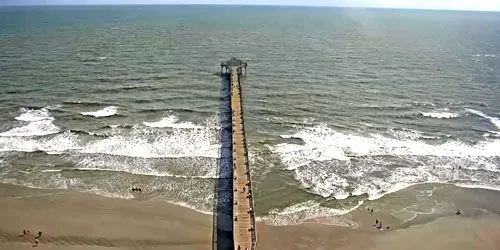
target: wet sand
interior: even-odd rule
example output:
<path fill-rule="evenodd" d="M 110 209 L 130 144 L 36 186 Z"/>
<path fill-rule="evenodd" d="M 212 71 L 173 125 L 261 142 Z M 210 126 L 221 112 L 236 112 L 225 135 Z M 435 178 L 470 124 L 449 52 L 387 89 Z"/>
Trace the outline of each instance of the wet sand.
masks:
<path fill-rule="evenodd" d="M 0 249 L 32 249 L 35 234 L 39 231 L 43 232 L 38 248 L 47 249 L 208 249 L 212 249 L 212 216 L 163 202 L 114 199 L 84 193 L 31 189 L 8 185 L 0 185 Z M 326 223 L 339 219 L 338 217 L 320 218 L 303 224 L 290 226 L 274 226 L 257 223 L 258 249 L 381 249 L 443 249 L 465 250 L 473 249 L 496 250 L 500 244 L 500 216 L 485 210 L 465 210 L 461 216 L 453 214 L 401 224 L 389 214 L 377 211 L 371 216 L 364 206 L 341 219 L 354 221 L 357 227 L 343 227 L 316 223 Z M 372 226 L 374 218 L 379 218 L 388 224 L 393 224 L 389 230 L 377 230 Z M 30 236 L 19 236 L 23 229 L 30 229 Z"/>
<path fill-rule="evenodd" d="M 211 216 L 193 211 L 186 208 L 162 202 L 112 199 L 84 193 L 57 191 L 47 193 L 40 190 L 30 190 L 25 188 L 2 185 L 0 203 L 0 249 L 25 249 L 34 243 L 34 237 L 19 237 L 23 229 L 29 229 L 32 236 L 39 231 L 43 232 L 39 245 L 45 249 L 102 249 L 110 247 L 118 249 L 146 249 L 150 248 L 161 249 L 211 249 L 212 229 Z M 9 198 L 5 196 L 14 196 Z M 19 197 L 30 196 L 25 198 Z"/>

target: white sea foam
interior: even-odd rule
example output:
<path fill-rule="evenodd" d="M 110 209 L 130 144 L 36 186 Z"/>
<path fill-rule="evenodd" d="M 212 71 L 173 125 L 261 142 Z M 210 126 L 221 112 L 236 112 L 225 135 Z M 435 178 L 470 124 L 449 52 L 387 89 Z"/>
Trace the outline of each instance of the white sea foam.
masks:
<path fill-rule="evenodd" d="M 408 129 L 389 129 L 389 133 L 396 138 L 403 140 L 405 139 L 416 140 L 414 139 L 425 138 L 430 139 L 436 137 L 431 137 L 427 138 L 429 136 L 424 136 L 423 137 L 422 132 L 414 130 Z"/>
<path fill-rule="evenodd" d="M 500 118 L 496 117 L 492 117 L 485 114 L 483 112 L 472 109 L 468 109 L 466 110 L 474 114 L 487 119 L 499 129 L 500 129 Z"/>
<path fill-rule="evenodd" d="M 444 112 L 422 112 L 421 115 L 425 117 L 428 117 L 442 119 L 447 119 L 456 118 L 460 116 L 458 113 Z"/>
<path fill-rule="evenodd" d="M 33 121 L 54 120 L 54 118 L 50 116 L 48 109 L 44 108 L 40 109 L 33 109 L 21 108 L 20 110 L 21 114 L 19 116 L 15 117 L 16 120 L 29 122 Z"/>
<path fill-rule="evenodd" d="M 204 127 L 197 125 L 196 125 L 190 122 L 179 122 L 179 120 L 176 116 L 172 115 L 167 116 L 169 117 L 165 117 L 158 121 L 154 122 L 143 122 L 144 125 L 149 127 L 160 128 L 168 127 L 171 128 L 177 128 L 196 129 L 200 129 Z"/>
<path fill-rule="evenodd" d="M 87 167 L 76 167 L 78 168 L 62 169 L 43 169 L 37 171 L 50 173 L 51 172 L 59 172 L 71 170 L 86 171 L 99 171 L 120 172 L 124 172 L 133 174 L 150 176 L 169 177 L 185 179 L 214 179 L 217 177 L 213 175 L 207 175 L 193 176 L 185 175 L 171 174 L 167 172 L 160 172 L 153 170 L 147 171 L 143 171 L 143 169 L 119 169 L 107 168 Z"/>
<path fill-rule="evenodd" d="M 62 170 L 58 169 L 42 169 L 44 170 L 39 170 L 40 172 L 49 173 L 58 172 L 62 172 Z"/>
<path fill-rule="evenodd" d="M 78 191 L 87 193 L 96 194 L 102 196 L 113 198 L 122 199 L 133 199 L 134 197 L 134 195 L 130 193 L 126 192 L 116 193 L 118 192 L 111 192 L 107 191 L 94 187 L 90 189 L 77 189 Z"/>
<path fill-rule="evenodd" d="M 175 130 L 173 132 L 154 139 L 141 135 L 126 136 L 120 135 L 116 135 L 92 142 L 81 150 L 82 153 L 95 153 L 117 155 L 133 157 L 150 158 L 173 157 L 192 157 L 196 156 L 205 157 L 217 157 L 218 153 L 219 145 L 213 140 L 215 136 L 212 130 L 205 129 L 195 131 Z"/>
<path fill-rule="evenodd" d="M 209 215 L 213 215 L 213 212 L 211 211 L 204 211 L 196 207 L 184 202 L 174 201 L 167 201 L 171 204 L 172 204 L 183 207 L 188 208 L 195 211 L 200 213 Z"/>
<path fill-rule="evenodd" d="M 68 133 L 59 134 L 54 137 L 49 139 L 45 138 L 37 139 L 33 138 L 19 137 L 0 137 L 0 151 L 14 151 L 27 152 L 42 151 L 55 153 L 57 152 L 61 153 L 67 151 L 77 149 L 81 147 L 78 143 L 77 136 L 68 132 Z"/>
<path fill-rule="evenodd" d="M 494 58 L 498 55 L 494 54 L 476 54 L 472 56 L 477 57 L 490 57 Z"/>
<path fill-rule="evenodd" d="M 32 109 L 21 108 L 20 110 L 21 114 L 14 119 L 28 123 L 22 126 L 13 128 L 8 131 L 0 133 L 0 136 L 7 137 L 11 137 L 15 136 L 17 137 L 36 136 L 40 136 L 54 134 L 60 132 L 59 128 L 55 125 L 53 123 L 54 118 L 50 116 L 48 109 L 45 108 L 36 110 Z"/>
<path fill-rule="evenodd" d="M 429 144 L 423 141 L 408 139 L 390 138 L 377 134 L 369 136 L 362 136 L 342 133 L 335 131 L 324 125 L 301 129 L 297 134 L 283 136 L 300 138 L 304 141 L 304 145 L 284 143 L 273 146 L 271 150 L 279 156 L 286 169 L 294 171 L 294 176 L 301 184 L 304 189 L 324 197 L 347 198 L 350 193 L 354 195 L 368 194 L 371 200 L 418 183 L 435 183 L 448 182 L 471 183 L 477 180 L 488 185 L 500 187 L 499 168 L 495 161 L 500 155 L 500 140 L 487 140 L 473 145 L 458 141 L 450 141 L 440 144 Z M 470 166 L 478 166 L 477 176 L 468 172 L 468 167 L 458 172 L 458 166 Z M 480 171 L 496 175 L 493 179 Z M 406 161 L 415 161 L 415 163 L 400 163 Z"/>
<path fill-rule="evenodd" d="M 114 106 L 109 106 L 100 110 L 87 112 L 82 112 L 80 113 L 81 115 L 97 117 L 107 117 L 111 116 L 116 115 L 118 111 L 118 107 Z"/>
<path fill-rule="evenodd" d="M 459 183 L 454 185 L 465 188 L 482 189 L 487 189 L 491 190 L 500 191 L 500 187 L 498 186 L 483 185 L 479 184 L 467 184 Z"/>
<path fill-rule="evenodd" d="M 14 128 L 8 131 L 1 133 L 0 132 L 0 136 L 9 136 L 7 137 L 16 136 L 24 137 L 27 136 L 40 136 L 54 134 L 59 132 L 59 128 L 53 124 L 51 120 L 48 120 L 44 121 L 39 121 L 31 122 L 24 126 Z"/>
<path fill-rule="evenodd" d="M 335 131 L 324 125 L 321 125 L 309 128 L 305 128 L 290 137 L 300 138 L 306 143 L 303 145 L 285 143 L 276 145 L 273 150 L 280 155 L 285 163 L 298 159 L 304 159 L 317 161 L 334 160 L 350 160 L 349 156 L 384 155 L 455 156 L 463 157 L 466 156 L 482 156 L 487 157 L 500 156 L 500 141 L 484 141 L 475 145 L 471 145 L 458 141 L 450 141 L 439 145 L 427 144 L 426 142 L 415 140 L 401 140 L 385 137 L 379 134 L 373 134 L 369 137 L 342 133 Z"/>
<path fill-rule="evenodd" d="M 314 201 L 307 201 L 292 205 L 281 210 L 277 209 L 271 210 L 266 216 L 257 218 L 258 220 L 275 226 L 294 225 L 303 223 L 316 218 L 322 218 L 320 222 L 326 222 L 329 224 L 334 224 L 338 226 L 353 227 L 359 226 L 355 222 L 342 217 L 344 215 L 358 208 L 363 202 L 361 201 L 356 205 L 350 208 L 342 209 L 337 209 L 321 206 L 321 203 Z"/>
<path fill-rule="evenodd" d="M 193 130 L 187 130 L 177 129 L 168 133 L 162 133 L 155 136 L 150 136 L 147 129 L 134 128 L 134 133 L 125 135 L 117 134 L 105 138 L 101 138 L 91 141 L 82 140 L 80 135 L 69 132 L 62 133 L 50 138 L 15 137 L 11 136 L 0 136 L 0 151 L 20 151 L 24 152 L 43 151 L 49 153 L 56 154 L 72 152 L 83 153 L 117 155 L 130 157 L 149 158 L 176 157 L 203 157 L 218 158 L 219 145 L 217 139 L 217 134 L 210 125 L 201 129 Z"/>

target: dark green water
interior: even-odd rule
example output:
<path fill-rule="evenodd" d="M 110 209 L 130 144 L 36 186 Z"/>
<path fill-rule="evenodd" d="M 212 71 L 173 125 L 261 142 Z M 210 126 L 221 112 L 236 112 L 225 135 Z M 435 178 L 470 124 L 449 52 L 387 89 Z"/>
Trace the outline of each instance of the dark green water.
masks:
<path fill-rule="evenodd" d="M 219 148 L 218 119 L 221 80 L 217 74 L 220 62 L 234 56 L 249 62 L 249 72 L 243 83 L 246 122 L 258 213 L 280 223 L 291 223 L 315 216 L 342 213 L 363 201 L 419 183 L 451 183 L 461 186 L 500 189 L 500 13 L 318 8 L 207 6 L 102 6 L 98 7 L 46 7 L 0 8 L 0 182 L 40 188 L 64 188 L 91 192 L 114 197 L 133 198 L 129 187 L 140 186 L 145 190 L 137 199 L 158 199 L 182 204 L 207 212 L 211 210 Z M 433 191 L 416 189 L 415 196 Z"/>

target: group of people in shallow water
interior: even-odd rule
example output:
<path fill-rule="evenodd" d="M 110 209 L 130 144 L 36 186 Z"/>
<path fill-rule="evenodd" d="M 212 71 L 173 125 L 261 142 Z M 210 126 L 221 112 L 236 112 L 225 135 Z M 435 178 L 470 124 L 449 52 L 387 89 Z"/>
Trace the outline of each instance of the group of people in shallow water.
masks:
<path fill-rule="evenodd" d="M 371 226 L 378 228 L 376 229 L 382 230 L 383 228 L 383 224 L 381 220 L 377 219 L 376 219 L 374 224 Z M 372 214 L 373 216 L 373 208 L 367 208 L 367 209 L 371 216 Z M 462 214 L 461 210 L 457 210 L 456 215 L 460 215 Z M 388 226 L 386 226 L 386 229 L 388 230 L 391 228 Z"/>
<path fill-rule="evenodd" d="M 383 226 L 383 224 L 381 220 L 379 221 L 378 219 L 375 220 L 375 224 L 371 226 L 375 226 L 377 229 L 382 230 Z M 390 228 L 391 227 L 387 226 L 386 229 L 389 230 Z"/>
<path fill-rule="evenodd" d="M 375 224 L 371 226 L 378 228 L 376 229 L 382 230 L 383 228 L 383 224 L 381 220 L 377 219 L 375 220 Z M 371 216 L 372 214 L 373 216 L 373 208 L 367 208 L 367 209 Z M 391 228 L 388 226 L 385 228 L 388 230 Z"/>
<path fill-rule="evenodd" d="M 135 192 L 142 192 L 142 188 L 138 187 L 134 187 L 130 189 L 132 190 L 130 191 Z"/>
<path fill-rule="evenodd" d="M 39 243 L 39 239 L 42 237 L 42 233 L 40 230 L 37 235 L 36 237 L 35 235 L 35 244 L 31 247 L 37 247 Z M 22 237 L 30 237 L 31 235 L 29 230 L 23 229 L 23 231 L 21 235 L 19 236 Z"/>

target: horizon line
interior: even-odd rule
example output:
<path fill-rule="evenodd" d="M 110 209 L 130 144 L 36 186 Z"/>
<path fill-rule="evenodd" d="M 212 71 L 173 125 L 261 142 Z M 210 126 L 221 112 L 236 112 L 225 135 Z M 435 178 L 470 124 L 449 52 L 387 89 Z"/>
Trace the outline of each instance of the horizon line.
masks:
<path fill-rule="evenodd" d="M 49 4 L 51 3 L 43 4 L 4 4 L 6 5 L 0 3 L 0 8 L 5 7 L 74 7 L 97 6 L 233 6 L 262 7 L 301 7 L 324 8 L 343 8 L 366 9 L 376 9 L 399 10 L 418 10 L 441 11 L 473 12 L 500 12 L 500 10 L 482 10 L 460 9 L 434 8 L 421 8 L 393 7 L 371 6 L 360 6 L 338 5 L 286 5 L 264 4 L 249 4 L 237 3 L 233 4 L 219 3 L 150 3 L 128 3 L 124 4 L 120 3 L 102 3 L 104 4 L 97 3 L 83 4 L 79 3 L 75 4 Z"/>

